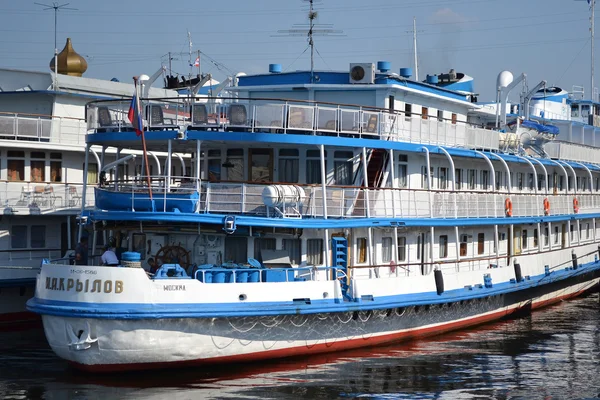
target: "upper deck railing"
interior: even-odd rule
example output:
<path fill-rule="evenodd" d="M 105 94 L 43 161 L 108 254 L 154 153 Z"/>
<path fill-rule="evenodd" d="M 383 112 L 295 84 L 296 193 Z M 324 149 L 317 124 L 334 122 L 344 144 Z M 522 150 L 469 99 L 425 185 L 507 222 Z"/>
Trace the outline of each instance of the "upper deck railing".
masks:
<path fill-rule="evenodd" d="M 460 121 L 413 113 L 409 114 L 398 111 L 347 104 L 339 105 L 330 103 L 272 99 L 210 99 L 205 103 L 190 104 L 186 98 L 176 99 L 145 99 L 143 103 L 144 125 L 149 130 L 207 130 L 261 132 L 280 134 L 297 134 L 339 136 L 399 141 L 491 150 L 499 150 L 499 135 L 497 131 L 480 128 Z M 97 133 L 108 132 L 131 131 L 132 127 L 128 119 L 129 101 L 99 101 L 88 104 L 87 121 L 88 131 Z"/>
<path fill-rule="evenodd" d="M 86 122 L 84 119 L 67 117 L 59 117 L 46 115 L 0 112 L 0 139 L 9 140 L 20 140 L 51 143 L 75 145 L 85 145 Z"/>

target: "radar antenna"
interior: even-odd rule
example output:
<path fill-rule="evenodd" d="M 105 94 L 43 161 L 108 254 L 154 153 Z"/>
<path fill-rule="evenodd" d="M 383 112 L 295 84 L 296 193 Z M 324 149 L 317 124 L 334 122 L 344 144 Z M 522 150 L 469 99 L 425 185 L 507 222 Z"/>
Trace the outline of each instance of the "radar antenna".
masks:
<path fill-rule="evenodd" d="M 311 83 L 314 83 L 314 53 L 315 49 L 313 37 L 316 36 L 343 36 L 343 31 L 333 29 L 333 24 L 319 24 L 314 22 L 318 18 L 318 13 L 314 8 L 314 4 L 321 1 L 319 0 L 301 0 L 309 3 L 308 18 L 309 22 L 306 24 L 294 24 L 290 30 L 278 30 L 278 35 L 273 35 L 276 37 L 280 37 L 307 36 L 308 40 L 308 45 L 311 50 L 311 56 L 310 79 Z"/>

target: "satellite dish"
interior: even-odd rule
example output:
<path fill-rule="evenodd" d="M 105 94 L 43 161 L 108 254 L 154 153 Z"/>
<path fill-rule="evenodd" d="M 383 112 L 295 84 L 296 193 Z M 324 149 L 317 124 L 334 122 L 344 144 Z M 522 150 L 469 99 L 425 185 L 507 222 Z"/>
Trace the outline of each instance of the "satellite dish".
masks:
<path fill-rule="evenodd" d="M 363 67 L 359 65 L 357 65 L 352 68 L 350 73 L 353 80 L 358 81 L 362 80 L 365 76 L 365 71 Z"/>

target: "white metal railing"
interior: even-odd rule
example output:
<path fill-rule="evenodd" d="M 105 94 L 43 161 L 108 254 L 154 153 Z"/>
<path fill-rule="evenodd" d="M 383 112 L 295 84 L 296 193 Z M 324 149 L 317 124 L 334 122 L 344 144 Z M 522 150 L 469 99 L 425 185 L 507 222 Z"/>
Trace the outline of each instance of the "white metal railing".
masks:
<path fill-rule="evenodd" d="M 60 183 L 30 182 L 2 181 L 0 184 L 0 208 L 5 209 L 7 208 L 17 210 L 20 208 L 38 209 L 42 211 L 62 210 L 67 209 L 80 210 L 82 205 L 83 197 L 83 184 Z M 85 206 L 90 207 L 94 205 L 93 185 L 88 184 L 85 199 Z"/>
<path fill-rule="evenodd" d="M 48 116 L 42 115 L 38 116 L 34 116 L 26 114 L 10 113 L 0 113 L 0 139 L 24 140 L 55 143 L 70 144 L 85 144 L 86 122 L 84 119 Z"/>
<path fill-rule="evenodd" d="M 433 191 L 404 189 L 345 187 L 328 186 L 326 190 L 327 218 L 365 218 L 369 216 L 379 218 L 482 218 L 505 217 L 509 199 L 513 217 L 524 217 L 550 215 L 565 215 L 574 213 L 573 199 L 577 198 L 580 213 L 600 213 L 600 194 L 583 193 L 576 196 L 571 194 L 541 195 L 514 193 Z M 197 199 L 189 197 L 196 192 L 196 182 L 188 177 L 183 185 L 178 178 L 174 178 L 166 191 L 163 177 L 153 177 L 152 189 L 156 212 L 170 211 L 176 201 L 186 200 L 186 207 L 196 213 L 241 214 L 268 217 L 305 218 L 323 218 L 325 214 L 323 208 L 323 189 L 321 185 L 294 185 L 300 195 L 274 205 L 262 195 L 265 189 L 292 185 L 225 182 L 217 183 L 203 182 Z M 149 201 L 149 192 L 143 178 L 133 183 L 111 183 L 105 186 L 106 190 L 130 194 L 131 209 L 136 209 L 136 202 Z M 545 198 L 549 204 L 548 214 L 544 209 Z"/>
<path fill-rule="evenodd" d="M 409 117 L 394 111 L 350 105 L 340 106 L 319 103 L 270 100 L 237 100 L 231 104 L 213 103 L 197 103 L 192 106 L 184 103 L 181 99 L 154 99 L 144 102 L 144 126 L 150 130 L 173 129 L 184 129 L 195 130 L 216 129 L 225 131 L 238 130 L 253 132 L 258 131 L 283 134 L 305 134 L 373 138 L 396 141 L 403 141 L 492 150 L 499 150 L 499 132 L 480 128 L 466 123 L 430 117 L 424 120 L 421 115 L 413 114 Z M 87 129 L 93 132 L 108 132 L 129 131 L 133 129 L 126 115 L 130 105 L 129 101 L 92 102 L 87 109 Z"/>
<path fill-rule="evenodd" d="M 550 158 L 572 161 L 586 162 L 594 164 L 600 164 L 600 148 L 592 147 L 579 144 L 554 141 L 556 142 L 551 142 L 545 145 L 544 149 Z"/>

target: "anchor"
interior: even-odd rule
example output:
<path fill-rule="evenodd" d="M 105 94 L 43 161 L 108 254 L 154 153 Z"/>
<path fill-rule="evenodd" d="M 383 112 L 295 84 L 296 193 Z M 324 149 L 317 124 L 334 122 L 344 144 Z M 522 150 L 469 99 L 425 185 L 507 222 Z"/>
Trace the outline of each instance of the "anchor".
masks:
<path fill-rule="evenodd" d="M 89 349 L 93 343 L 97 342 L 99 340 L 97 338 L 93 339 L 90 336 L 90 327 L 88 322 L 86 320 L 86 328 L 78 331 L 77 335 L 75 330 L 71 324 L 66 324 L 66 330 L 69 343 L 68 342 L 69 349 L 78 351 L 83 350 Z"/>

